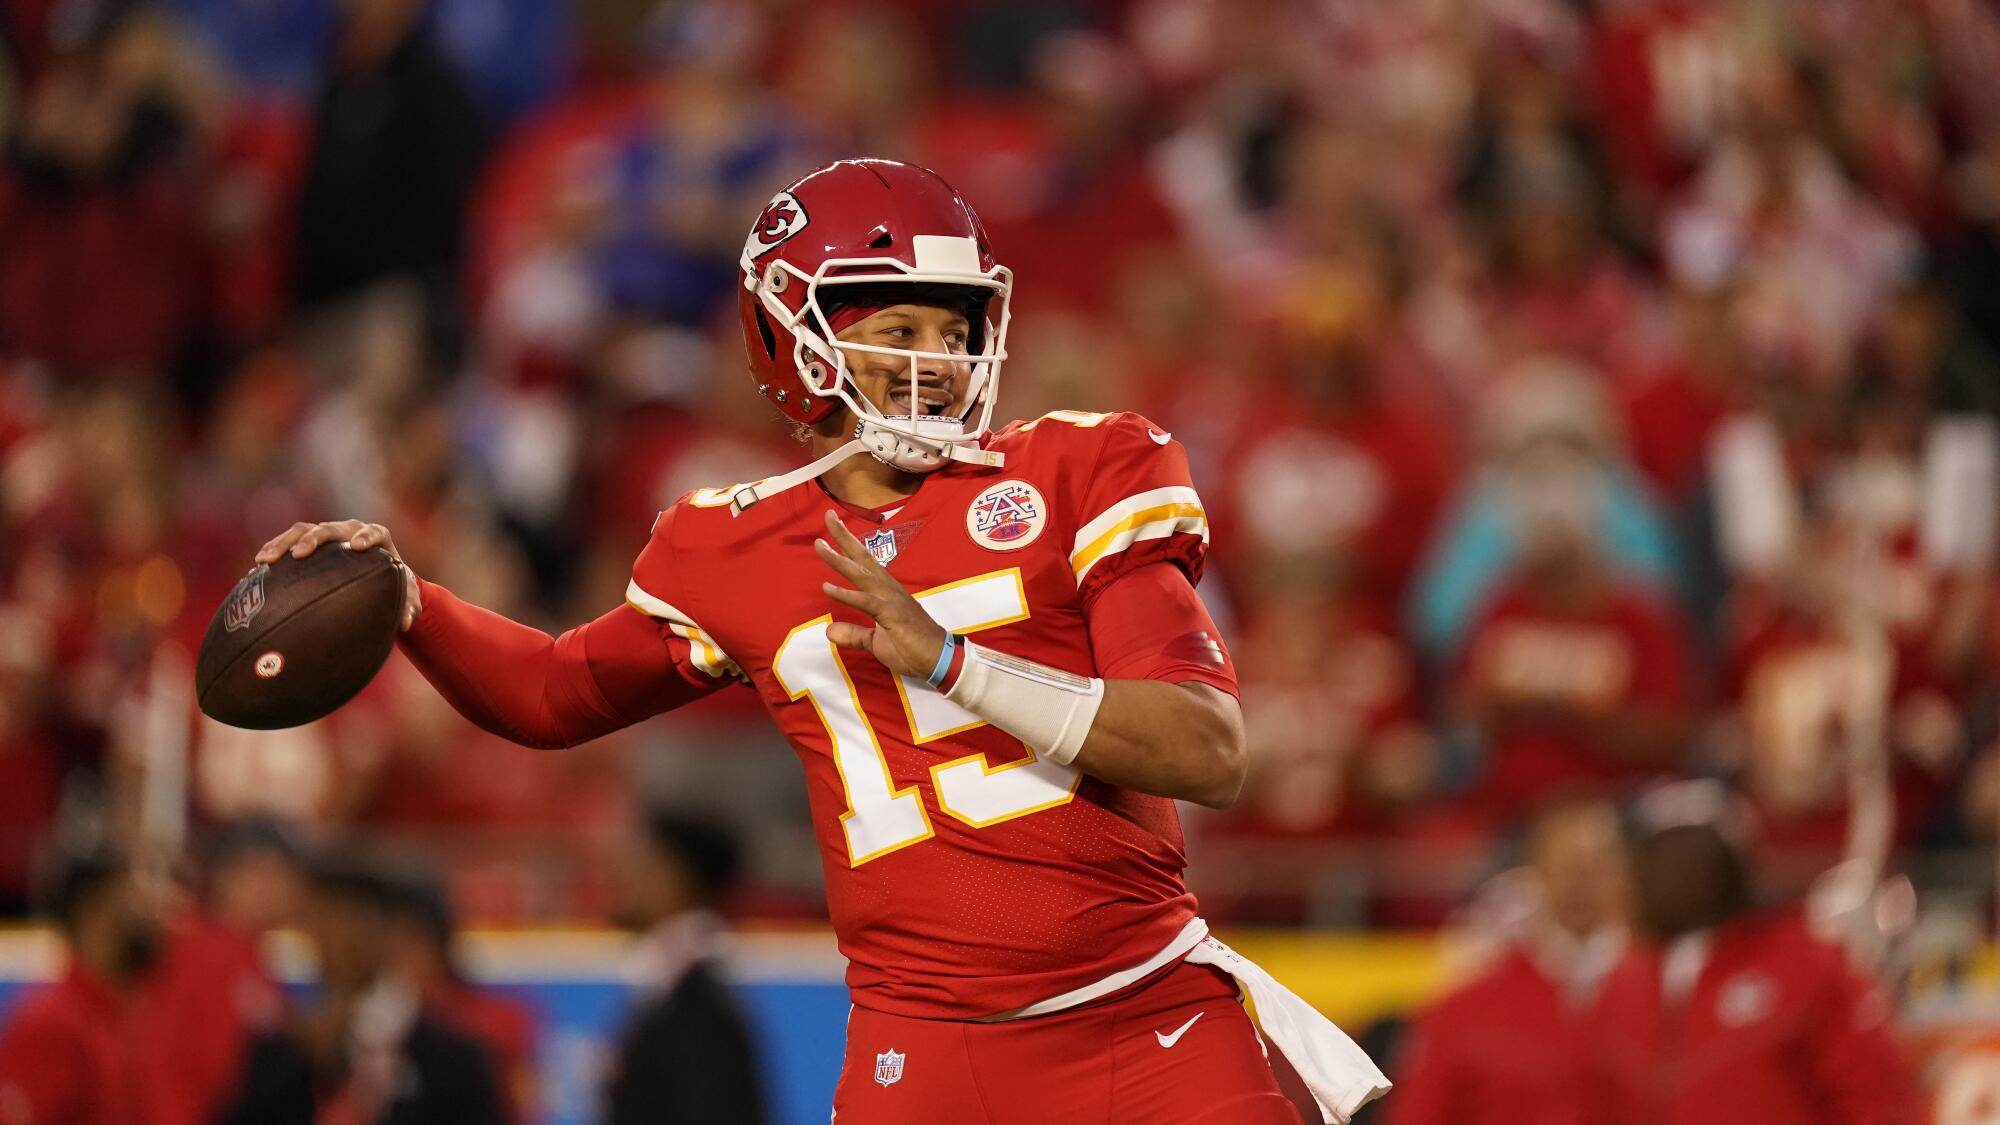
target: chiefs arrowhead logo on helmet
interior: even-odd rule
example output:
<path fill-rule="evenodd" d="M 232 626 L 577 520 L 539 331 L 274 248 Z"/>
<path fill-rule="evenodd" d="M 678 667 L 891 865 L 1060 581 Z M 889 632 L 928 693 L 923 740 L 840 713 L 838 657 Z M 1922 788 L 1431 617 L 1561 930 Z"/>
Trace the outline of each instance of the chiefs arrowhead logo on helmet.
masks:
<path fill-rule="evenodd" d="M 767 204 L 752 229 L 745 247 L 745 255 L 753 259 L 769 252 L 804 228 L 808 220 L 805 210 L 796 197 L 789 191 L 781 191 Z"/>

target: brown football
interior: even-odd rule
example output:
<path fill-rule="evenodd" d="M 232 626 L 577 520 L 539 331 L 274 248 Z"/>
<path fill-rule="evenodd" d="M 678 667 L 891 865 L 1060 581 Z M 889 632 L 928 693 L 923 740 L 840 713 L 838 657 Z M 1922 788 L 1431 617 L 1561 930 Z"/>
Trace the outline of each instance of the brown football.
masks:
<path fill-rule="evenodd" d="M 294 727 L 322 718 L 353 698 L 377 673 L 393 647 L 403 606 L 404 582 L 395 560 L 380 548 L 357 552 L 329 542 L 302 560 L 287 556 L 249 571 L 218 608 L 201 644 L 196 669 L 196 694 L 202 712 L 226 724 L 253 729 Z"/>

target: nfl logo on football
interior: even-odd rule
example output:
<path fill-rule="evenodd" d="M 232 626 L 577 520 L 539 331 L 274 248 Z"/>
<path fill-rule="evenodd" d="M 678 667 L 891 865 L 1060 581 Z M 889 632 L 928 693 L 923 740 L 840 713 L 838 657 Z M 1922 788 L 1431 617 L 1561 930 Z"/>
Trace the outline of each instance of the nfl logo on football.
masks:
<path fill-rule="evenodd" d="M 897 555 L 898 550 L 895 536 L 892 531 L 882 530 L 869 535 L 864 542 L 866 548 L 878 563 L 887 566 Z"/>
<path fill-rule="evenodd" d="M 224 616 L 225 632 L 231 632 L 248 627 L 263 606 L 265 598 L 264 579 L 269 570 L 269 565 L 260 564 L 248 573 L 238 584 L 225 604 Z"/>
<path fill-rule="evenodd" d="M 903 1072 L 906 1053 L 898 1053 L 892 1049 L 876 1055 L 875 1081 L 885 1087 L 900 1081 Z"/>

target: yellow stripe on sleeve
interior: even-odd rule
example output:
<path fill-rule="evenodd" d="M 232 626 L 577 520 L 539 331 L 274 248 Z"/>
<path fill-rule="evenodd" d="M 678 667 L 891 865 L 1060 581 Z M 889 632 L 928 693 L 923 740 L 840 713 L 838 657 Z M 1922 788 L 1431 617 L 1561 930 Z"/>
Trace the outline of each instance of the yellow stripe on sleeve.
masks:
<path fill-rule="evenodd" d="M 1139 510 L 1115 522 L 1071 555 L 1070 562 L 1079 582 L 1097 562 L 1138 542 L 1182 533 L 1197 534 L 1207 539 L 1208 527 L 1204 511 L 1198 503 L 1178 502 Z"/>

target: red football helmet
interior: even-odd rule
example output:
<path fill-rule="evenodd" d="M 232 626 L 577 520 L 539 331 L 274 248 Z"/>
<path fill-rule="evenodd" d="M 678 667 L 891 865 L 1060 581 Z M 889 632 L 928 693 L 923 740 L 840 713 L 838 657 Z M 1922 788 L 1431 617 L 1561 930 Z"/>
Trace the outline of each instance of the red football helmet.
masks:
<path fill-rule="evenodd" d="M 859 421 L 854 437 L 879 458 L 910 471 L 929 471 L 950 458 L 984 461 L 976 444 L 990 424 L 1009 319 L 1010 271 L 995 262 L 984 228 L 967 202 L 935 172 L 912 164 L 880 159 L 841 160 L 810 172 L 776 195 L 759 215 L 744 245 L 740 307 L 745 342 L 756 387 L 787 417 L 810 426 L 845 404 Z M 828 306 L 842 303 L 827 287 L 908 285 L 912 300 L 965 300 L 972 328 L 964 354 L 849 344 L 837 346 Z M 909 414 L 887 414 L 861 396 L 850 378 L 843 348 L 906 358 L 912 383 Z M 917 392 L 919 362 L 928 359 L 971 365 L 971 376 L 957 414 L 928 415 Z"/>

